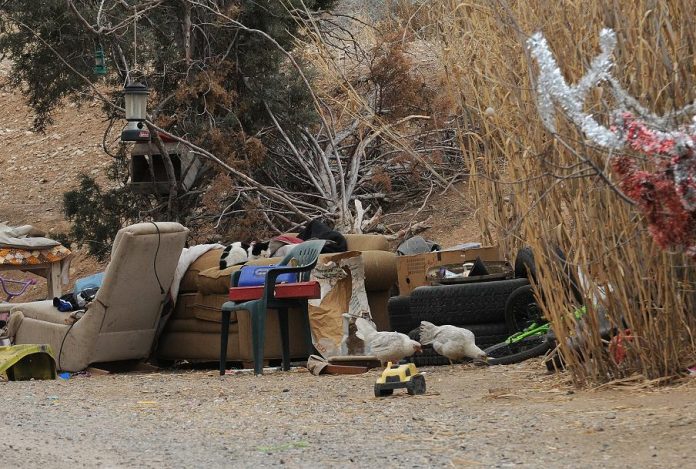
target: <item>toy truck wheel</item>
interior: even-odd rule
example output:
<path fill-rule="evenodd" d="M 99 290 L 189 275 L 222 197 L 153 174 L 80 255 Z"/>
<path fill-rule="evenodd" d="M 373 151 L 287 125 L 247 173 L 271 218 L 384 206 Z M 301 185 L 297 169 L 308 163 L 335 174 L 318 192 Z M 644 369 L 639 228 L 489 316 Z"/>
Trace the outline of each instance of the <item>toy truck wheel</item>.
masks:
<path fill-rule="evenodd" d="M 414 375 L 411 379 L 407 388 L 407 392 L 411 395 L 424 394 L 426 391 L 426 384 L 425 379 L 423 375 Z"/>
<path fill-rule="evenodd" d="M 393 394 L 393 389 L 388 389 L 382 388 L 379 384 L 375 384 L 374 389 L 375 398 L 376 397 L 383 397 L 388 396 Z"/>

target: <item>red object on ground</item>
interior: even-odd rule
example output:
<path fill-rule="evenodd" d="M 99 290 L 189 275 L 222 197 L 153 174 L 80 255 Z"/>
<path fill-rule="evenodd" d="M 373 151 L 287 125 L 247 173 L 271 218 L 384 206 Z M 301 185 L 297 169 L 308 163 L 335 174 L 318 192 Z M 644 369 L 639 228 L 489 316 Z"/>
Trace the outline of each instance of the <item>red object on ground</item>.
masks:
<path fill-rule="evenodd" d="M 320 298 L 320 284 L 316 281 L 310 281 L 306 282 L 301 282 L 281 284 L 276 285 L 274 298 L 278 299 L 316 299 Z M 231 301 L 240 302 L 253 300 L 262 298 L 264 286 L 255 286 L 253 287 L 231 287 L 229 290 L 229 298 Z"/>
<path fill-rule="evenodd" d="M 611 338 L 609 345 L 609 351 L 612 357 L 616 364 L 622 363 L 626 356 L 626 350 L 624 345 L 624 341 L 629 342 L 633 340 L 630 329 L 626 329 L 625 331 L 621 332 L 616 336 Z"/>

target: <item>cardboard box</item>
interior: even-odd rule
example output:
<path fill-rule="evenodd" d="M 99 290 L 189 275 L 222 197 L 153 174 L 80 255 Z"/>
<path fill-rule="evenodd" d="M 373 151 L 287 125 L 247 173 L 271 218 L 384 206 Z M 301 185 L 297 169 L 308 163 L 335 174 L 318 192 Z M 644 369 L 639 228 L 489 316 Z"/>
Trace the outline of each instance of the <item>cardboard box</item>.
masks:
<path fill-rule="evenodd" d="M 478 256 L 484 261 L 498 261 L 503 260 L 500 251 L 499 246 L 491 246 L 475 249 L 444 251 L 439 251 L 414 255 L 402 256 L 397 257 L 397 269 L 399 289 L 399 294 L 403 296 L 409 295 L 416 288 L 420 286 L 429 285 L 427 278 L 427 274 L 430 269 L 441 266 L 453 264 L 462 264 L 466 262 L 474 262 Z"/>

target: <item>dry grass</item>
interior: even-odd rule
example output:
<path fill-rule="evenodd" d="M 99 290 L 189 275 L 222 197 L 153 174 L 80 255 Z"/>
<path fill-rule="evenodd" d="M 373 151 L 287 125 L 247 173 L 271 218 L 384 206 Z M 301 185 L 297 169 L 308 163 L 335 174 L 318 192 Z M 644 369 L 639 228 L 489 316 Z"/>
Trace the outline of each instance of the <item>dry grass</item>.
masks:
<path fill-rule="evenodd" d="M 453 112 L 460 148 L 464 154 L 476 216 L 484 242 L 498 241 L 511 257 L 523 243 L 534 248 L 538 270 L 537 285 L 543 308 L 560 340 L 560 350 L 577 385 L 597 386 L 606 383 L 665 383 L 679 375 L 696 356 L 693 264 L 681 254 L 662 251 L 655 244 L 635 208 L 618 198 L 614 188 L 596 176 L 589 176 L 581 158 L 587 158 L 608 172 L 607 155 L 588 146 L 580 132 L 565 122 L 556 123 L 563 140 L 555 140 L 543 127 L 536 108 L 535 81 L 536 66 L 523 45 L 530 34 L 542 30 L 559 61 L 566 81 L 574 83 L 581 77 L 598 49 L 599 31 L 606 26 L 616 30 L 618 41 L 615 76 L 644 106 L 658 113 L 677 108 L 696 98 L 696 30 L 693 23 L 693 3 L 686 0 L 595 0 L 550 2 L 545 0 L 491 1 L 426 0 L 415 2 L 391 2 L 395 12 L 377 29 L 398 34 L 406 51 L 430 45 L 428 71 L 441 84 L 442 100 Z M 352 115 L 367 107 L 346 78 L 344 60 L 316 39 L 313 61 L 321 69 L 325 87 L 330 83 L 339 90 L 343 109 Z M 619 331 L 630 329 L 633 337 L 625 342 L 626 358 L 617 363 L 600 337 L 599 310 L 606 310 L 609 323 Z M 576 317 L 577 302 L 567 287 L 566 265 L 587 277 L 580 291 L 588 310 L 581 328 Z M 613 104 L 605 91 L 595 88 L 586 109 L 604 121 Z M 403 145 L 405 153 L 413 154 L 396 131 L 389 129 L 383 135 L 396 146 Z M 555 247 L 567 254 L 566 263 L 558 260 Z M 601 290 L 611 292 L 603 299 L 593 301 Z"/>
<path fill-rule="evenodd" d="M 460 136 L 462 150 L 470 149 L 472 187 L 477 199 L 482 227 L 487 237 L 499 239 L 511 254 L 522 243 L 531 245 L 537 255 L 538 279 L 544 310 L 559 338 L 561 350 L 577 385 L 599 383 L 639 376 L 656 383 L 680 373 L 694 358 L 694 265 L 680 254 L 661 251 L 653 242 L 640 216 L 597 177 L 576 178 L 580 154 L 605 169 L 607 155 L 587 147 L 581 135 L 570 126 L 560 127 L 567 148 L 554 141 L 541 124 L 535 104 L 534 81 L 535 67 L 522 44 L 535 30 L 545 33 L 569 83 L 581 78 L 590 60 L 596 53 L 600 28 L 611 27 L 617 32 L 616 75 L 641 104 L 660 113 L 693 101 L 696 35 L 691 13 L 693 5 L 687 1 L 577 1 L 553 2 L 530 0 L 513 2 L 432 2 L 429 11 L 434 40 L 440 43 L 451 95 L 458 97 L 462 121 Z M 580 269 L 589 278 L 581 291 L 588 308 L 585 327 L 578 329 L 575 300 L 564 285 L 565 271 L 551 246 L 558 246 L 566 253 L 572 270 Z M 627 357 L 617 364 L 599 336 L 598 309 L 606 308 L 610 323 L 621 331 L 628 326 L 634 338 L 626 343 Z M 598 88 L 588 109 L 601 116 L 613 105 Z M 591 302 L 600 288 L 611 290 L 604 301 Z M 512 199 L 513 214 L 507 210 L 505 199 Z M 570 347 L 571 341 L 582 346 Z"/>

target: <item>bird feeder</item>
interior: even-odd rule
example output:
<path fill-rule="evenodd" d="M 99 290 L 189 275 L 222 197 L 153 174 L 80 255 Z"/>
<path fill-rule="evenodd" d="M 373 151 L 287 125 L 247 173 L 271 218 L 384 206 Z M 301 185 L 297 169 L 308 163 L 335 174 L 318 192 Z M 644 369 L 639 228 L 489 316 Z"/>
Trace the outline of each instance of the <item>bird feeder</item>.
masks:
<path fill-rule="evenodd" d="M 93 69 L 94 73 L 98 75 L 106 75 L 107 71 L 104 52 L 100 46 L 95 52 L 95 63 Z"/>
<path fill-rule="evenodd" d="M 128 142 L 146 142 L 150 140 L 150 133 L 145 127 L 147 99 L 150 90 L 144 85 L 140 83 L 130 83 L 124 87 L 125 109 L 127 124 L 121 135 L 121 141 Z"/>
<path fill-rule="evenodd" d="M 164 160 L 159 148 L 152 142 L 136 143 L 131 150 L 130 167 L 130 179 L 129 184 L 131 191 L 138 193 L 145 193 L 165 195 L 170 192 L 169 181 Z M 191 150 L 178 142 L 172 141 L 160 134 L 161 139 L 173 166 L 176 181 L 181 191 L 186 192 L 191 188 L 203 169 L 202 163 Z"/>

